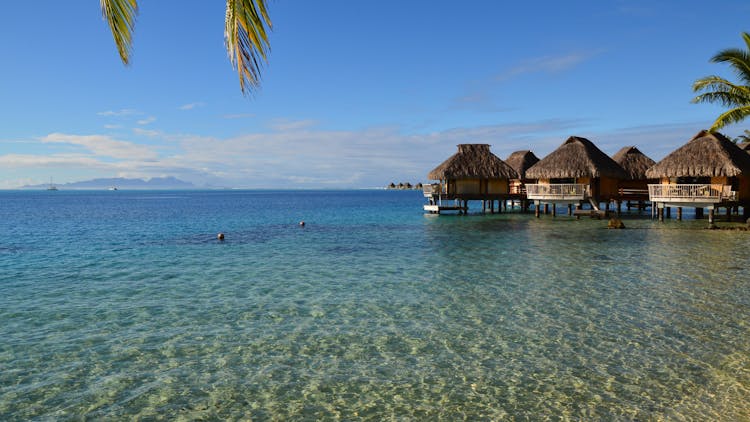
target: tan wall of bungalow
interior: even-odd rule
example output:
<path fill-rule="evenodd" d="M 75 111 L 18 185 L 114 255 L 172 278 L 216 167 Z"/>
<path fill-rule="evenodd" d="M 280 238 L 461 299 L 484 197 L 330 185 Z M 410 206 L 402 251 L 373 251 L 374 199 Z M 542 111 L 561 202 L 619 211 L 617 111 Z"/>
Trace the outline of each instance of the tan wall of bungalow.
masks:
<path fill-rule="evenodd" d="M 502 179 L 462 179 L 460 180 L 450 181 L 449 184 L 453 189 L 449 192 L 457 194 L 507 194 L 509 190 L 508 180 Z"/>
<path fill-rule="evenodd" d="M 710 183 L 713 184 L 726 185 L 730 185 L 731 183 L 727 177 L 711 177 Z"/>
<path fill-rule="evenodd" d="M 481 181 L 478 179 L 465 179 L 461 180 L 455 180 L 455 194 L 476 194 L 480 193 L 480 187 Z"/>
<path fill-rule="evenodd" d="M 488 181 L 488 188 L 487 193 L 492 194 L 507 194 L 509 191 L 509 181 L 504 179 L 499 180 L 497 179 L 493 179 Z"/>

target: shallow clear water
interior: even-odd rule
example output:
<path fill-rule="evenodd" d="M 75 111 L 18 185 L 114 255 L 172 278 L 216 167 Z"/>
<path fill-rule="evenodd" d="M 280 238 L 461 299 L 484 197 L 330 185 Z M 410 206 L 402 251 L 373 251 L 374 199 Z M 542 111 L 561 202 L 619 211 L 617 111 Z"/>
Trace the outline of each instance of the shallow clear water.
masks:
<path fill-rule="evenodd" d="M 0 420 L 87 418 L 251 419 L 488 419 L 513 418 L 750 420 L 750 275 L 746 272 L 750 232 L 704 230 L 705 220 L 661 223 L 626 217 L 627 230 L 606 230 L 606 221 L 515 214 L 434 217 L 421 214 L 422 193 L 383 191 L 317 192 L 228 191 L 206 192 L 0 192 Z M 227 234 L 224 243 L 214 239 L 218 231 Z"/>

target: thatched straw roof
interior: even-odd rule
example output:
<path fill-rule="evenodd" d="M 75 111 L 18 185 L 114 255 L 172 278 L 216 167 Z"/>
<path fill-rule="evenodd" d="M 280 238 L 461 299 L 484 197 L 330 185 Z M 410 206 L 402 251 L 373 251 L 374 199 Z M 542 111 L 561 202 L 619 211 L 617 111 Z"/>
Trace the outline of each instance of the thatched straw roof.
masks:
<path fill-rule="evenodd" d="M 655 164 L 655 161 L 644 154 L 634 146 L 625 146 L 612 157 L 614 161 L 620 165 L 627 174 L 629 179 L 634 180 L 642 180 L 647 179 L 646 175 L 646 171 Z"/>
<path fill-rule="evenodd" d="M 649 178 L 676 177 L 732 177 L 744 173 L 750 175 L 750 155 L 742 150 L 735 144 L 721 134 L 705 131 L 701 131 L 687 143 L 667 156 L 647 171 L 646 173 Z"/>
<path fill-rule="evenodd" d="M 521 179 L 525 179 L 526 170 L 538 162 L 539 158 L 532 152 L 528 150 L 524 150 L 520 151 L 516 151 L 509 155 L 505 162 L 516 171 Z"/>
<path fill-rule="evenodd" d="M 750 141 L 745 141 L 738 144 L 737 144 L 739 148 L 749 153 L 750 153 Z"/>
<path fill-rule="evenodd" d="M 625 171 L 613 160 L 587 139 L 575 136 L 571 136 L 558 148 L 526 171 L 526 177 L 537 179 L 590 177 L 609 177 L 619 179 L 627 179 Z"/>
<path fill-rule="evenodd" d="M 474 178 L 497 179 L 512 179 L 518 177 L 516 171 L 499 158 L 490 152 L 490 146 L 486 144 L 458 144 L 458 152 L 428 173 L 428 178 L 432 180 L 463 179 Z"/>

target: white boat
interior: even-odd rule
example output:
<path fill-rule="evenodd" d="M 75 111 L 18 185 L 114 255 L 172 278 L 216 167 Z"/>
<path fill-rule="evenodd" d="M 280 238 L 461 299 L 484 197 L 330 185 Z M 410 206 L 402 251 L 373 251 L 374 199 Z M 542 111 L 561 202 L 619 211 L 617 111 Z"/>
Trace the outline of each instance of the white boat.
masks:
<path fill-rule="evenodd" d="M 113 191 L 114 191 L 118 190 L 117 187 L 112 186 L 108 188 L 108 190 Z"/>
<path fill-rule="evenodd" d="M 50 179 L 50 183 L 47 188 L 48 191 L 56 191 L 59 189 L 53 184 L 52 179 L 51 177 Z"/>

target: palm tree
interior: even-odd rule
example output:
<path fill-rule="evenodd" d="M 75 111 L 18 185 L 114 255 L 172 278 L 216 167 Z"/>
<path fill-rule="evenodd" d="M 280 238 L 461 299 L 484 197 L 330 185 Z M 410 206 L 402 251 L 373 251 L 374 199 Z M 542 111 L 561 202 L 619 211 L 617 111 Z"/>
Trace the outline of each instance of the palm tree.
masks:
<path fill-rule="evenodd" d="M 240 87 L 243 94 L 247 94 L 254 88 L 259 86 L 261 60 L 267 61 L 267 54 L 270 49 L 267 32 L 273 27 L 266 8 L 266 0 L 226 0 L 225 35 L 225 43 L 230 61 L 238 72 Z M 132 49 L 132 35 L 138 10 L 137 0 L 100 0 L 102 12 L 112 32 L 122 62 L 127 66 L 130 62 L 130 53 Z"/>
<path fill-rule="evenodd" d="M 718 76 L 708 76 L 696 81 L 692 87 L 695 92 L 705 91 L 691 101 L 695 103 L 703 102 L 718 103 L 730 109 L 720 115 L 709 130 L 715 131 L 728 125 L 739 122 L 750 116 L 750 34 L 742 32 L 742 36 L 746 44 L 747 50 L 733 48 L 722 50 L 712 57 L 711 61 L 715 63 L 728 63 L 740 81 L 736 84 Z"/>

